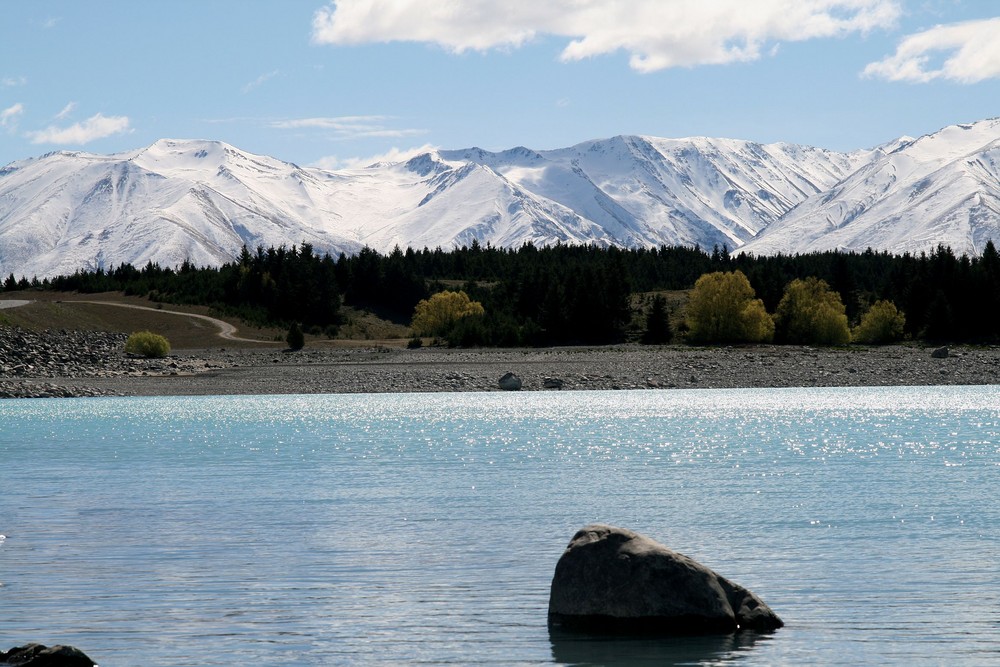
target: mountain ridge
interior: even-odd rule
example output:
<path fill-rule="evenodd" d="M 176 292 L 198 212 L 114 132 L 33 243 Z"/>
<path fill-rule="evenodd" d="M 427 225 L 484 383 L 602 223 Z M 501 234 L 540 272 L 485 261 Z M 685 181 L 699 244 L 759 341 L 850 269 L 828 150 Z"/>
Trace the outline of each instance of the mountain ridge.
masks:
<path fill-rule="evenodd" d="M 950 246 L 956 253 L 974 255 L 980 253 L 988 240 L 1000 239 L 1000 117 L 970 124 L 954 125 L 909 141 L 871 161 L 822 196 L 810 198 L 785 215 L 782 220 L 744 246 L 741 250 L 763 254 L 836 250 L 863 250 L 868 247 L 914 253 L 932 249 L 938 244 Z"/>
<path fill-rule="evenodd" d="M 736 139 L 697 137 L 672 139 L 640 135 L 619 135 L 546 151 L 520 146 L 496 152 L 476 148 L 429 151 L 402 161 L 377 163 L 361 169 L 322 170 L 247 152 L 220 141 L 161 139 L 145 147 L 108 155 L 60 150 L 0 167 L 0 274 L 44 277 L 126 263 L 218 265 L 235 257 L 242 246 L 310 244 L 320 253 L 352 253 L 366 246 L 388 253 L 394 247 L 454 247 L 478 242 L 513 248 L 522 244 L 591 243 L 607 247 L 716 246 L 763 255 L 841 249 L 917 252 L 948 244 L 958 253 L 979 254 L 987 240 L 1000 238 L 1000 118 L 947 127 L 915 139 L 903 136 L 870 149 L 842 152 L 782 142 L 766 144 Z"/>

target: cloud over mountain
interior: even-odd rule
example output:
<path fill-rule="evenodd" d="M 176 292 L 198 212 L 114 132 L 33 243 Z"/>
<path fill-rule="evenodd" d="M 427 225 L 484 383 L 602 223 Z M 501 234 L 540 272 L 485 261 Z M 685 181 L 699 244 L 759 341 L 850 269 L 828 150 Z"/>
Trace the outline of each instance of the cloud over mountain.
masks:
<path fill-rule="evenodd" d="M 517 47 L 542 34 L 569 39 L 560 56 L 562 60 L 572 61 L 624 51 L 630 54 L 630 66 L 645 73 L 666 68 L 756 60 L 776 42 L 835 37 L 892 26 L 902 11 L 897 0 L 727 0 L 635 0 L 631 2 L 607 2 L 603 0 L 553 0 L 541 3 L 533 0 L 442 2 L 435 0 L 337 0 L 314 14 L 313 41 L 328 44 L 356 44 L 370 42 L 409 41 L 434 43 L 456 52 Z"/>
<path fill-rule="evenodd" d="M 883 78 L 892 81 L 904 81 L 925 83 L 937 79 L 944 79 L 966 84 L 975 83 L 988 79 L 1000 77 L 1000 17 L 936 26 L 930 29 L 906 37 L 898 46 L 895 54 L 880 61 L 869 64 L 864 71 L 865 76 Z M 948 54 L 936 68 L 933 64 L 940 53 Z"/>
<path fill-rule="evenodd" d="M 64 127 L 52 125 L 42 130 L 30 132 L 29 135 L 33 143 L 38 144 L 48 143 L 53 144 L 83 145 L 95 140 L 111 136 L 116 134 L 127 133 L 130 129 L 130 122 L 127 116 L 108 116 L 98 113 L 83 121 Z"/>

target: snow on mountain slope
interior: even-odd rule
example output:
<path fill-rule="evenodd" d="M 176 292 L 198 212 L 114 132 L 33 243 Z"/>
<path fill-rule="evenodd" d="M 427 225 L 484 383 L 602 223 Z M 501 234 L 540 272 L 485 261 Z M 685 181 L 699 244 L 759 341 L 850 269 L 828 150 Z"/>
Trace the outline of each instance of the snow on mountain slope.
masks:
<path fill-rule="evenodd" d="M 429 152 L 402 163 L 375 166 L 365 169 L 338 173 L 346 178 L 330 186 L 329 199 L 336 204 L 341 220 L 334 227 L 340 234 L 381 251 L 390 251 L 394 247 L 451 247 L 471 244 L 473 239 L 498 246 L 518 246 L 529 241 L 541 244 L 591 242 L 607 244 L 612 241 L 602 229 L 572 211 L 522 189 L 488 167 L 477 163 L 448 160 Z"/>
<path fill-rule="evenodd" d="M 249 154 L 221 142 L 162 140 L 144 149 L 106 156 L 77 152 L 56 153 L 10 165 L 0 173 L 0 274 L 48 276 L 123 263 L 175 266 L 188 259 L 197 265 L 217 265 L 233 258 L 242 246 L 310 243 L 321 253 L 355 252 L 365 244 L 384 252 L 399 247 L 452 247 L 477 241 L 502 246 L 564 242 L 635 247 L 671 244 L 737 247 L 805 197 L 835 182 L 864 157 L 780 144 L 768 146 L 732 140 L 619 137 L 541 153 L 521 147 L 495 154 L 477 149 L 428 153 L 403 163 L 373 165 L 367 169 L 333 172 L 300 167 L 268 157 Z"/>
<path fill-rule="evenodd" d="M 730 139 L 619 136 L 555 150 L 537 151 L 520 147 L 497 153 L 476 149 L 429 152 L 404 162 L 376 164 L 362 170 L 324 171 L 247 153 L 221 142 L 162 140 L 142 149 L 109 156 L 61 151 L 0 168 L 0 275 L 50 276 L 123 263 L 177 266 L 187 259 L 197 265 L 217 265 L 235 258 L 242 246 L 312 244 L 319 253 L 352 253 L 367 245 L 386 253 L 396 246 L 452 248 L 474 241 L 513 248 L 522 244 L 593 243 L 604 246 L 721 245 L 762 254 L 803 252 L 828 248 L 922 250 L 944 242 L 959 252 L 980 252 L 987 238 L 998 238 L 1000 211 L 1000 119 L 947 128 L 916 140 L 904 137 L 868 151 L 842 153 L 784 143 L 766 144 Z"/>
<path fill-rule="evenodd" d="M 741 249 L 755 254 L 798 253 L 838 249 L 861 250 L 870 247 L 877 250 L 918 253 L 931 250 L 940 244 L 949 246 L 958 254 L 980 254 L 988 239 L 1000 240 L 1000 118 L 971 124 L 950 126 L 936 133 L 900 143 L 895 149 L 877 156 L 868 164 L 830 190 L 812 197 L 765 230 Z"/>
<path fill-rule="evenodd" d="M 162 140 L 143 150 L 107 156 L 63 152 L 15 163 L 0 171 L 0 272 L 43 277 L 129 262 L 138 266 L 150 261 L 173 267 L 187 259 L 198 265 L 217 265 L 232 259 L 242 246 L 271 245 L 309 242 L 322 251 L 356 250 L 361 246 L 324 230 L 325 209 L 310 202 L 310 189 L 322 190 L 316 178 L 308 172 L 270 158 L 257 158 L 220 143 Z"/>
<path fill-rule="evenodd" d="M 441 152 L 443 158 L 483 164 L 526 189 L 560 204 L 602 227 L 617 244 L 625 246 L 689 245 L 738 247 L 803 199 L 836 183 L 863 163 L 868 153 L 845 154 L 786 144 L 763 145 L 740 140 L 699 138 L 675 139 L 620 135 L 611 139 L 586 142 L 567 149 L 537 152 L 522 147 L 494 154 L 479 149 Z"/>

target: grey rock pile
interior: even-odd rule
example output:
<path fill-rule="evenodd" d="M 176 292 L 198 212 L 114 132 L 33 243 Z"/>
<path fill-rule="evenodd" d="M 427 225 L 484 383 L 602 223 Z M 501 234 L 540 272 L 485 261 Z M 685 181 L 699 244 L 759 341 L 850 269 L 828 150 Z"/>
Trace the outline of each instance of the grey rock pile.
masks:
<path fill-rule="evenodd" d="M 115 362 L 124 359 L 124 344 L 127 337 L 123 334 L 98 332 L 55 330 L 40 333 L 18 328 L 0 327 L 0 378 L 23 377 L 91 377 L 115 370 Z"/>
<path fill-rule="evenodd" d="M 51 330 L 39 332 L 13 327 L 0 327 L 0 398 L 70 397 L 120 395 L 116 391 L 85 387 L 68 386 L 52 380 L 62 379 L 110 378 L 122 376 L 149 376 L 194 373 L 205 369 L 208 365 L 202 360 L 180 360 L 175 357 L 160 359 L 140 358 L 125 354 L 124 347 L 127 335 L 119 333 L 85 331 Z"/>
<path fill-rule="evenodd" d="M 20 382 L 12 382 L 0 380 L 0 399 L 11 398 L 69 398 L 115 396 L 123 395 L 118 392 L 90 387 L 73 387 L 46 382 L 42 383 L 24 381 Z"/>

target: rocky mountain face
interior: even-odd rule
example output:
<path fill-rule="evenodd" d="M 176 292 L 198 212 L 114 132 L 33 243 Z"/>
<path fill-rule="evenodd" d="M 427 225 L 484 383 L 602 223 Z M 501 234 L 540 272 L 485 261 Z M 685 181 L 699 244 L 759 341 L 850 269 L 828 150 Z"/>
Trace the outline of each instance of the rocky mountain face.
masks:
<path fill-rule="evenodd" d="M 221 142 L 162 140 L 140 150 L 110 155 L 60 151 L 0 168 L 0 275 L 45 277 L 125 263 L 217 265 L 235 258 L 242 246 L 310 244 L 320 253 L 352 253 L 367 245 L 385 253 L 398 246 L 451 248 L 477 241 L 498 246 L 588 242 L 604 246 L 715 245 L 761 254 L 806 252 L 825 249 L 922 251 L 944 243 L 960 253 L 977 254 L 1000 227 L 1000 118 L 950 127 L 918 139 L 904 137 L 874 149 L 844 153 L 784 143 L 765 144 L 729 139 L 620 136 L 544 152 L 520 147 L 496 153 L 479 149 L 434 151 L 403 162 L 375 164 L 361 170 L 323 171 L 248 153 Z"/>
<path fill-rule="evenodd" d="M 979 255 L 988 240 L 1000 243 L 1000 122 L 999 118 L 971 124 L 951 126 L 931 135 L 903 141 L 892 150 L 876 152 L 870 161 L 831 188 L 812 196 L 787 213 L 742 248 L 748 252 L 764 255 L 779 253 L 802 253 L 826 250 L 863 250 L 869 247 L 898 253 L 927 251 L 941 244 L 949 246 L 958 254 Z"/>

